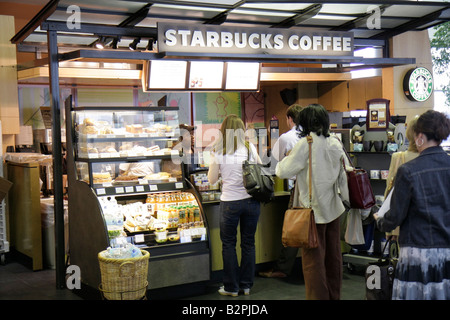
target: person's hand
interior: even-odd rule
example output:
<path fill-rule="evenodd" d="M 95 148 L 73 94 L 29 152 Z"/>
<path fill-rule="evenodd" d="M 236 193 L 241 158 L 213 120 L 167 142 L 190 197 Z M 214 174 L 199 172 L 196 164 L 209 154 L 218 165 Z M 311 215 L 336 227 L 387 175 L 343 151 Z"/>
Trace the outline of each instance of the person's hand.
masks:
<path fill-rule="evenodd" d="M 387 239 L 393 241 L 397 241 L 398 240 L 398 236 L 396 235 L 392 235 Z"/>
<path fill-rule="evenodd" d="M 378 214 L 374 213 L 373 216 L 373 217 L 375 220 L 375 222 L 378 218 Z"/>

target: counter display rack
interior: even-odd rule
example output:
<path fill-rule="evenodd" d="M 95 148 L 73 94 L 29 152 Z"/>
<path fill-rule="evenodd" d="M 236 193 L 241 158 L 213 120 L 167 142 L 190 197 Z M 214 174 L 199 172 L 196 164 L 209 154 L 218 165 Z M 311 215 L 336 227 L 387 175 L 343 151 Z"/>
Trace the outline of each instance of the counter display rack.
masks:
<path fill-rule="evenodd" d="M 210 184 L 207 177 L 208 172 L 209 168 L 205 167 L 198 170 L 194 173 L 190 173 L 190 180 L 196 189 L 200 196 L 203 204 L 217 204 L 220 202 L 221 190 L 221 176 L 215 184 Z"/>
<path fill-rule="evenodd" d="M 178 107 L 75 107 L 70 96 L 65 103 L 67 138 L 67 152 L 69 227 L 70 264 L 80 266 L 82 285 L 97 290 L 101 280 L 97 254 L 112 245 L 118 233 L 126 236 L 127 241 L 150 253 L 148 279 L 148 290 L 210 280 L 210 247 L 207 223 L 199 195 L 190 181 L 185 178 L 183 155 L 175 144 L 179 137 L 178 120 Z"/>

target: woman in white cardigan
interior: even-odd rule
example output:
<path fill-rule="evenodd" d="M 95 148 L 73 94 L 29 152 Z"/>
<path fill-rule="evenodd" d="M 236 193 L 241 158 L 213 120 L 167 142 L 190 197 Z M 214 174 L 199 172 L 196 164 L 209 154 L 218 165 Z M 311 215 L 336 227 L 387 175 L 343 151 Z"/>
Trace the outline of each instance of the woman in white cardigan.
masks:
<path fill-rule="evenodd" d="M 319 239 L 319 244 L 318 248 L 302 250 L 302 265 L 306 291 L 306 298 L 312 300 L 335 300 L 340 299 L 340 295 L 342 279 L 342 260 L 340 244 L 340 224 L 339 219 L 345 208 L 342 201 L 348 201 L 348 190 L 346 173 L 343 166 L 343 162 L 346 156 L 340 141 L 329 134 L 329 115 L 323 106 L 316 104 L 312 104 L 303 109 L 299 116 L 298 123 L 303 129 L 300 134 L 301 138 L 291 151 L 289 155 L 276 165 L 276 175 L 282 179 L 286 179 L 296 175 L 296 188 L 294 198 L 294 206 L 309 207 L 309 147 L 305 136 L 309 135 L 313 138 L 312 149 L 312 203 Z"/>

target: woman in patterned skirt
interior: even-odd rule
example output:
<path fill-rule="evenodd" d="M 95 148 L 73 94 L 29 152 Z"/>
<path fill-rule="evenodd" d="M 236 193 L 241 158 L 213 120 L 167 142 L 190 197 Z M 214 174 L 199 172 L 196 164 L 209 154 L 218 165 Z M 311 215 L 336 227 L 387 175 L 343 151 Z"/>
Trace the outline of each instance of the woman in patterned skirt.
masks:
<path fill-rule="evenodd" d="M 400 166 L 396 176 L 389 210 L 382 218 L 374 214 L 379 229 L 384 232 L 388 232 L 400 225 L 401 231 L 399 236 L 400 254 L 395 276 L 392 299 L 405 300 L 450 300 L 450 157 L 439 144 L 450 135 L 450 120 L 445 114 L 430 110 L 420 116 L 414 128 L 415 140 L 420 156 Z"/>

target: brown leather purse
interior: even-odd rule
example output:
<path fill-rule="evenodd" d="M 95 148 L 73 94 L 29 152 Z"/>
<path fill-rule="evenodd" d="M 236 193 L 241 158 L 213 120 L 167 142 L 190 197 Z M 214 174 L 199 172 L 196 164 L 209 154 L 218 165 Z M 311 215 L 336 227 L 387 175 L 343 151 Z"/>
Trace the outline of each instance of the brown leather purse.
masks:
<path fill-rule="evenodd" d="M 311 206 L 312 198 L 312 153 L 311 148 L 312 140 L 312 136 L 307 136 L 307 140 L 309 145 L 309 208 L 296 207 L 288 209 L 285 213 L 282 232 L 282 242 L 285 247 L 306 248 L 318 248 L 318 241 L 317 230 L 314 216 L 314 212 Z"/>

